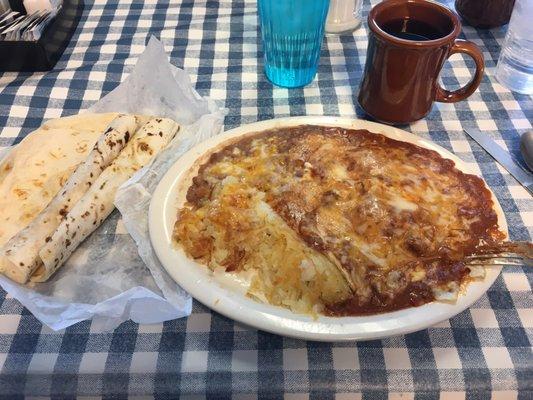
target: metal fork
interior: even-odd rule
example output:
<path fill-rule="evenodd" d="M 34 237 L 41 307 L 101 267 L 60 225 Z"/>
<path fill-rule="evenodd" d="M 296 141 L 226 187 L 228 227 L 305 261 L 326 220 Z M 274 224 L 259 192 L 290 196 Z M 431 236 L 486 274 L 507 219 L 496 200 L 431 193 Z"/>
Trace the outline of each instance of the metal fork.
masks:
<path fill-rule="evenodd" d="M 505 242 L 494 246 L 481 247 L 477 249 L 476 253 L 466 257 L 465 260 L 466 264 L 473 265 L 481 265 L 485 266 L 490 265 L 512 265 L 533 267 L 533 244 L 528 242 Z"/>

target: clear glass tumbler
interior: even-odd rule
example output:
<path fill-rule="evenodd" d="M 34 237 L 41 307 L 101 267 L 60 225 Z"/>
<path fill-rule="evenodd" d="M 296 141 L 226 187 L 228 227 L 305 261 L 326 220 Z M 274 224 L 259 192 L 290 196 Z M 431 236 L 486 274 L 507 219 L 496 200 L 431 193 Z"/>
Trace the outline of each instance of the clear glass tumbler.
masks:
<path fill-rule="evenodd" d="M 325 21 L 329 5 L 329 0 L 259 0 L 259 15 L 263 45 L 265 73 L 269 80 L 276 85 L 289 88 L 305 86 L 314 78 L 318 65 L 321 44 L 323 39 Z"/>
<path fill-rule="evenodd" d="M 496 76 L 499 82 L 512 91 L 525 94 L 533 94 L 533 0 L 516 0 L 504 45 L 501 52 L 497 67 Z"/>

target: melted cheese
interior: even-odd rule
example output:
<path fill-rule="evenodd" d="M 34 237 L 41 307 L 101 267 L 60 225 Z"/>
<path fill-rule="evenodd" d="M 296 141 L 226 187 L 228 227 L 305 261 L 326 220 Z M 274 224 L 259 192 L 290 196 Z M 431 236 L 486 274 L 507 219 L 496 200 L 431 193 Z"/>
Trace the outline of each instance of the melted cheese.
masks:
<path fill-rule="evenodd" d="M 418 207 L 415 203 L 409 201 L 399 196 L 393 196 L 393 198 L 387 201 L 388 204 L 392 206 L 395 210 L 399 212 L 404 211 L 416 211 Z"/>
<path fill-rule="evenodd" d="M 334 179 L 341 181 L 345 181 L 345 180 L 349 179 L 349 177 L 348 172 L 344 166 L 340 164 L 335 164 L 337 165 L 334 165 L 331 171 L 331 173 Z"/>
<path fill-rule="evenodd" d="M 286 307 L 298 312 L 314 312 L 347 297 L 347 284 L 357 304 L 372 303 L 374 294 L 379 291 L 379 303 L 388 298 L 391 303 L 411 284 L 431 287 L 436 298 L 447 300 L 456 298 L 463 274 L 460 267 L 450 265 L 449 275 L 440 273 L 440 262 L 426 261 L 440 259 L 442 249 L 459 258 L 481 240 L 490 240 L 498 235 L 495 214 L 491 216 L 490 196 L 480 180 L 464 185 L 465 176 L 435 153 L 412 145 L 401 144 L 373 133 L 327 132 L 316 126 L 291 132 L 281 131 L 258 137 L 241 148 L 236 144 L 203 170 L 203 181 L 211 182 L 212 189 L 200 193 L 211 193 L 211 198 L 185 206 L 177 222 L 175 237 L 191 255 L 215 269 L 256 271 L 247 293 L 257 299 Z M 486 224 L 486 231 L 477 234 L 472 227 Z M 472 275 L 482 277 L 482 272 L 475 270 Z M 475 184 L 479 185 L 475 193 L 469 190 Z"/>

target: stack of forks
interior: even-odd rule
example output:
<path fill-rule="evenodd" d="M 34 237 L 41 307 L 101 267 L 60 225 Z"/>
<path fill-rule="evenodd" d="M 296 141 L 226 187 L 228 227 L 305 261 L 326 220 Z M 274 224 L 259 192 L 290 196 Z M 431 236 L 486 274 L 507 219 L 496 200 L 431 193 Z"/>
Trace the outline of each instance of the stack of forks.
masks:
<path fill-rule="evenodd" d="M 17 11 L 13 11 L 5 0 L 0 0 L 0 10 L 4 10 L 0 15 L 0 41 L 36 41 L 40 38 L 45 27 L 53 20 L 62 5 L 59 3 L 57 8 L 45 9 L 40 9 L 24 14 Z"/>

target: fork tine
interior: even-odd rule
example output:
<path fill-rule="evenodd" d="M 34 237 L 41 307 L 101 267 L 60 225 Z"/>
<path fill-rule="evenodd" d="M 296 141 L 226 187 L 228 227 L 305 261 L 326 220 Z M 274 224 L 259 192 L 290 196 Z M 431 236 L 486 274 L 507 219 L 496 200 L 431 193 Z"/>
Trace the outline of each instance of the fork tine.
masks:
<path fill-rule="evenodd" d="M 531 266 L 527 263 L 519 260 L 501 259 L 491 259 L 490 261 L 486 262 L 477 262 L 475 261 L 466 263 L 467 267 L 468 265 L 477 266 L 482 266 L 486 267 L 489 266 Z"/>
<path fill-rule="evenodd" d="M 524 242 L 506 242 L 486 247 L 481 247 L 476 250 L 476 254 L 487 254 L 508 253 L 512 253 L 519 254 L 525 257 L 529 258 L 533 258 L 533 243 L 522 241 Z"/>
<path fill-rule="evenodd" d="M 478 248 L 475 253 L 466 257 L 465 262 L 469 265 L 514 265 L 533 266 L 533 244 L 526 242 L 506 242 L 495 245 Z"/>
<path fill-rule="evenodd" d="M 474 254 L 475 255 L 468 256 L 465 258 L 467 261 L 472 260 L 488 260 L 496 258 L 505 259 L 510 259 L 524 260 L 527 258 L 518 254 L 512 253 L 500 253 L 498 254 L 482 254 L 478 255 Z"/>

